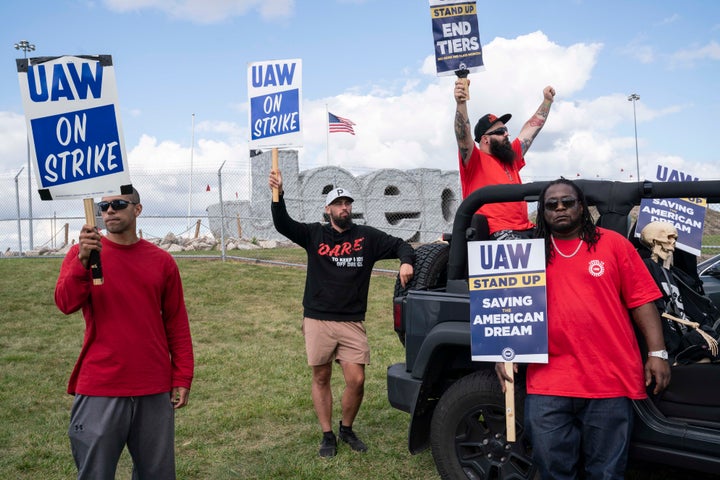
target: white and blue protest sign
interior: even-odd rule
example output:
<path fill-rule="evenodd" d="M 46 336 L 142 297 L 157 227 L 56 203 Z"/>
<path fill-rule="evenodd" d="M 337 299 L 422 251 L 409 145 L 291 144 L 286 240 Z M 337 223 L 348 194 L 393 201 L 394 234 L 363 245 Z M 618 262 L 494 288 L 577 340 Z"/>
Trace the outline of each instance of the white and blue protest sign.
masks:
<path fill-rule="evenodd" d="M 438 76 L 451 75 L 464 70 L 468 73 L 484 70 L 484 65 L 478 25 L 476 1 L 446 0 L 429 0 L 435 50 L 436 66 Z"/>
<path fill-rule="evenodd" d="M 473 361 L 533 363 L 548 363 L 548 338 L 545 259 L 544 239 L 520 240 L 468 242 L 468 264 L 470 299 L 471 353 Z"/>
<path fill-rule="evenodd" d="M 664 199 L 642 199 L 636 225 L 635 236 L 640 237 L 642 229 L 649 223 L 656 221 L 662 221 L 670 223 L 674 226 L 678 233 L 676 248 L 680 249 L 697 256 L 701 254 L 702 240 L 707 203 L 706 199 L 700 198 L 668 198 Z M 657 181 L 698 181 L 699 179 L 681 171 L 658 165 L 656 175 Z"/>
<path fill-rule="evenodd" d="M 43 57 L 17 60 L 20 88 L 26 117 L 31 160 L 35 169 L 41 200 L 84 198 L 131 193 L 132 189 L 119 111 L 114 70 L 111 55 Z"/>
<path fill-rule="evenodd" d="M 276 147 L 302 147 L 302 126 L 301 117 L 302 95 L 302 68 L 300 59 L 290 59 L 249 63 L 248 68 L 248 83 L 250 138 L 249 147 L 253 149 Z"/>

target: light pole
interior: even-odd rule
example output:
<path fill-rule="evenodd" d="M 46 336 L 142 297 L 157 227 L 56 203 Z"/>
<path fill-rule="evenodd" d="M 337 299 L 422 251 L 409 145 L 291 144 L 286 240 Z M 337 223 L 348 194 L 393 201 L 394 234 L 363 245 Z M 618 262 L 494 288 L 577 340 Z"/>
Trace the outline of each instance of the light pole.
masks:
<path fill-rule="evenodd" d="M 639 163 L 638 145 L 637 134 L 637 130 L 636 113 L 635 102 L 640 99 L 640 96 L 634 93 L 627 97 L 629 102 L 630 100 L 633 104 L 634 128 L 635 138 L 636 160 L 637 176 L 637 181 L 640 182 Z"/>
<path fill-rule="evenodd" d="M 29 249 L 33 251 L 33 225 L 32 202 L 32 193 L 31 174 L 32 170 L 31 165 L 30 147 L 29 138 L 29 133 L 28 131 L 27 140 L 27 155 L 28 177 L 28 207 L 29 229 Z M 14 45 L 15 50 L 23 50 L 25 59 L 27 59 L 27 51 L 31 52 L 35 50 L 35 45 L 24 39 Z"/>

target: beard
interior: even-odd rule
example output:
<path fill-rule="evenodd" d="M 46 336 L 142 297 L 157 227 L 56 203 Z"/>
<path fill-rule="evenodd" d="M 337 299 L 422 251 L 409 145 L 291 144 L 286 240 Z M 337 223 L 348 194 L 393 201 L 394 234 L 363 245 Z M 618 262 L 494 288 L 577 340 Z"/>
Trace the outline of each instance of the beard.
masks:
<path fill-rule="evenodd" d="M 346 217 L 339 216 L 335 216 L 331 215 L 331 219 L 333 224 L 342 230 L 348 229 L 353 223 L 351 214 Z"/>
<path fill-rule="evenodd" d="M 554 222 L 548 221 L 548 228 L 552 234 L 567 234 L 577 230 L 577 232 L 581 230 L 583 223 L 583 218 L 582 213 L 573 218 L 572 217 L 566 221 L 561 222 Z"/>
<path fill-rule="evenodd" d="M 510 142 L 506 136 L 500 141 L 495 141 L 493 138 L 490 143 L 490 153 L 498 159 L 502 164 L 507 165 L 512 165 L 515 160 L 515 153 Z"/>
<path fill-rule="evenodd" d="M 552 224 L 550 229 L 552 233 L 565 234 L 569 233 L 580 228 L 581 220 L 579 219 L 571 223 L 556 224 Z"/>

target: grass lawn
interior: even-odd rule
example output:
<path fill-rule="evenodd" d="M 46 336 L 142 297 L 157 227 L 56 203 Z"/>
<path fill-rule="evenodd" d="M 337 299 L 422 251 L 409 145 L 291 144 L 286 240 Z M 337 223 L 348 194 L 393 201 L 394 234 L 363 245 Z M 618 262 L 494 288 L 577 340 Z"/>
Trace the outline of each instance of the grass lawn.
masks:
<path fill-rule="evenodd" d="M 310 370 L 305 361 L 304 345 L 300 329 L 304 269 L 180 258 L 178 262 L 183 279 L 196 357 L 196 371 L 189 405 L 176 413 L 176 442 L 178 479 L 424 479 L 438 479 L 429 451 L 413 457 L 406 451 L 408 415 L 392 408 L 387 400 L 385 371 L 389 364 L 404 360 L 404 351 L 392 330 L 391 295 L 395 278 L 381 275 L 373 277 L 366 325 L 372 350 L 372 363 L 367 370 L 366 396 L 354 428 L 370 447 L 368 454 L 356 454 L 342 444 L 335 459 L 321 459 L 317 456 L 320 434 L 310 397 Z M 76 472 L 66 434 L 72 397 L 65 393 L 67 381 L 81 345 L 84 327 L 80 312 L 66 317 L 56 308 L 52 297 L 61 259 L 5 259 L 0 262 L 0 290 L 2 297 L 0 354 L 0 478 L 46 480 L 75 478 Z M 340 370 L 336 368 L 333 380 L 335 396 L 334 422 L 339 422 L 339 397 L 342 385 Z M 130 478 L 131 464 L 128 454 L 123 454 L 116 478 Z"/>
<path fill-rule="evenodd" d="M 406 450 L 408 415 L 392 408 L 387 401 L 386 366 L 404 360 L 404 351 L 392 329 L 391 295 L 395 280 L 392 275 L 374 275 L 371 285 L 366 326 L 371 344 L 372 364 L 368 367 L 365 399 L 354 428 L 370 447 L 368 454 L 356 454 L 342 444 L 335 459 L 320 459 L 317 454 L 320 434 L 310 397 L 310 370 L 306 364 L 300 324 L 305 271 L 299 268 L 215 260 L 178 258 L 190 319 L 196 358 L 196 371 L 189 405 L 176 413 L 176 443 L 178 479 L 219 480 L 231 479 L 438 480 L 429 451 L 412 457 Z M 54 307 L 53 292 L 61 260 L 56 258 L 0 259 L 0 329 L 0 478 L 18 480 L 55 480 L 75 478 L 76 472 L 66 434 L 72 397 L 65 393 L 67 380 L 80 349 L 84 327 L 80 312 L 66 317 Z M 686 479 L 688 474 L 661 467 L 646 466 L 628 473 L 628 479 Z M 339 398 L 343 381 L 336 366 L 333 383 L 335 396 L 334 423 L 339 422 Z M 128 455 L 124 452 L 116 478 L 129 479 L 132 466 Z M 394 270 L 399 262 L 386 262 L 380 268 Z M 692 474 L 696 480 L 710 477 Z"/>

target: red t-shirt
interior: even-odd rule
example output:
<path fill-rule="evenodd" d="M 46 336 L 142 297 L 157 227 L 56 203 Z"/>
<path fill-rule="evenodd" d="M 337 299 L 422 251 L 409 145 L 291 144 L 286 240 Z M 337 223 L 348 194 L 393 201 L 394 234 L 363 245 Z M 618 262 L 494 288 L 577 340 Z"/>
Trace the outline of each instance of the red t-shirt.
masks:
<path fill-rule="evenodd" d="M 56 286 L 55 299 L 57 307 L 67 315 L 82 308 L 85 325 L 85 333 L 80 354 L 68 384 L 68 393 L 95 396 L 123 397 L 148 395 L 169 392 L 173 386 L 190 388 L 194 371 L 193 349 L 181 281 L 176 262 L 167 252 L 144 240 L 128 245 L 115 244 L 103 236 L 102 241 L 101 263 L 104 280 L 103 285 L 93 285 L 90 270 L 86 270 L 78 259 L 78 245 L 73 246 L 64 259 Z"/>
<path fill-rule="evenodd" d="M 475 144 L 467 166 L 463 165 L 462 159 L 458 153 L 460 178 L 463 198 L 465 198 L 474 191 L 485 186 L 500 184 L 522 184 L 519 172 L 526 164 L 522 153 L 520 141 L 516 138 L 512 143 L 512 147 L 516 155 L 514 163 L 510 165 L 505 165 L 492 155 L 480 151 Z M 502 230 L 525 230 L 535 227 L 529 220 L 526 202 L 509 202 L 483 205 L 477 212 L 486 216 L 488 221 L 490 234 Z"/>
<path fill-rule="evenodd" d="M 598 228 L 602 235 L 594 250 L 588 251 L 585 242 L 571 259 L 555 254 L 547 267 L 547 292 L 549 359 L 547 364 L 530 364 L 527 373 L 527 393 L 582 398 L 601 398 L 628 397 L 632 399 L 645 399 L 644 369 L 629 310 L 660 298 L 661 294 L 644 263 L 629 241 L 614 231 Z M 580 240 L 556 240 L 557 247 L 566 255 L 571 255 Z"/>

